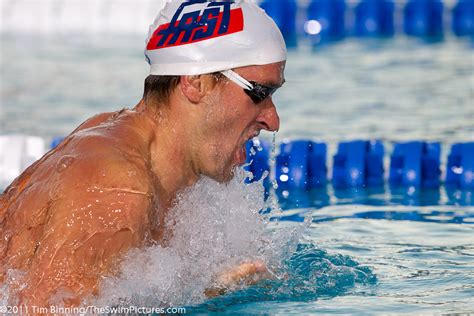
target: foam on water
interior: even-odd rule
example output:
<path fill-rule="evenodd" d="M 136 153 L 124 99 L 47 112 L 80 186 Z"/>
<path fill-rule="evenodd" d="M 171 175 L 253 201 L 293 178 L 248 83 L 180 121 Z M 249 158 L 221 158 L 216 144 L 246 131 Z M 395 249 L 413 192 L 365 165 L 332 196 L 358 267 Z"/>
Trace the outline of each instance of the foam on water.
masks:
<path fill-rule="evenodd" d="M 212 284 L 217 274 L 243 262 L 262 260 L 267 264 L 270 270 L 277 270 L 285 255 L 293 252 L 303 231 L 303 225 L 297 225 L 284 231 L 276 229 L 277 225 L 268 223 L 269 214 L 260 215 L 259 211 L 265 207 L 262 182 L 243 185 L 245 174 L 240 169 L 229 184 L 221 184 L 207 178 L 203 178 L 178 196 L 176 206 L 170 210 L 166 223 L 167 231 L 173 231 L 168 237 L 169 241 L 168 246 L 155 245 L 142 249 L 130 251 L 123 262 L 119 276 L 105 279 L 101 287 L 101 294 L 96 303 L 105 305 L 118 304 L 137 304 L 143 306 L 196 304 L 205 300 L 204 290 Z"/>
<path fill-rule="evenodd" d="M 356 263 L 348 258 L 330 255 L 312 245 L 297 244 L 302 241 L 305 229 L 310 224 L 310 219 L 305 223 L 285 223 L 274 220 L 278 210 L 272 210 L 264 214 L 260 211 L 269 207 L 264 198 L 262 181 L 244 185 L 245 171 L 239 170 L 233 180 L 227 184 L 221 184 L 207 178 L 203 178 L 190 188 L 179 194 L 175 207 L 170 210 L 166 225 L 172 233 L 168 236 L 169 242 L 167 246 L 155 245 L 131 251 L 125 257 L 118 276 L 104 279 L 102 283 L 99 297 L 92 302 L 96 305 L 177 306 L 202 304 L 196 309 L 207 308 L 208 304 L 227 306 L 236 302 L 283 297 L 290 298 L 296 294 L 306 293 L 307 299 L 313 299 L 323 290 L 326 295 L 328 288 L 340 290 L 359 281 L 363 282 L 374 279 L 369 270 L 365 268 L 358 268 Z M 249 262 L 259 260 L 266 263 L 273 277 L 249 287 L 239 283 L 224 296 L 207 301 L 204 291 L 212 285 L 218 274 L 244 262 Z"/>

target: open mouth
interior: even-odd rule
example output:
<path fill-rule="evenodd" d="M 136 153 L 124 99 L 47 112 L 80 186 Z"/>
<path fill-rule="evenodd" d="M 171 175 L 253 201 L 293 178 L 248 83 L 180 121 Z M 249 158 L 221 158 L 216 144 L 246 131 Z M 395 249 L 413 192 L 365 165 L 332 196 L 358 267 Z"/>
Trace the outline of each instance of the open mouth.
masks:
<path fill-rule="evenodd" d="M 246 160 L 246 141 L 240 148 L 240 150 L 238 152 L 238 158 L 237 156 L 238 164 L 239 166 L 244 164 Z"/>
<path fill-rule="evenodd" d="M 248 141 L 252 140 L 253 138 L 258 136 L 260 132 L 256 132 L 251 135 L 247 137 L 239 149 L 237 153 L 237 162 L 239 166 L 244 164 L 246 162 L 247 152 L 246 146 L 247 146 Z"/>

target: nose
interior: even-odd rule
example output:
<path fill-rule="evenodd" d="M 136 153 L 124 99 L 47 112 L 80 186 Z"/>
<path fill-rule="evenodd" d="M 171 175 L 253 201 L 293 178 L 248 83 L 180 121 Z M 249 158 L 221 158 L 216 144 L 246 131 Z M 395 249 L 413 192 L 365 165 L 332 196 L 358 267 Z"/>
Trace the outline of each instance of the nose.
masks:
<path fill-rule="evenodd" d="M 275 105 L 272 100 L 271 98 L 267 101 L 268 103 L 262 110 L 257 120 L 261 128 L 271 132 L 279 130 L 280 122 L 279 116 L 276 109 Z"/>

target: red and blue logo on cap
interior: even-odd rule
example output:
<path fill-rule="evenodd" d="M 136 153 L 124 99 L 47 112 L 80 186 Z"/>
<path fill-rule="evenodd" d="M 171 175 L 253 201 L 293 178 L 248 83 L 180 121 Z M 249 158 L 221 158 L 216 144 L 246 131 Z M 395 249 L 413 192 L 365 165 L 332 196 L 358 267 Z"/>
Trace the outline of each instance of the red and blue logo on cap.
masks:
<path fill-rule="evenodd" d="M 242 31 L 244 24 L 243 14 L 241 8 L 231 9 L 232 2 L 211 2 L 204 0 L 194 0 L 180 5 L 170 22 L 159 26 L 150 39 L 147 45 L 147 50 L 154 50 L 169 47 L 184 45 L 222 36 Z M 207 8 L 182 13 L 190 6 L 207 2 Z"/>

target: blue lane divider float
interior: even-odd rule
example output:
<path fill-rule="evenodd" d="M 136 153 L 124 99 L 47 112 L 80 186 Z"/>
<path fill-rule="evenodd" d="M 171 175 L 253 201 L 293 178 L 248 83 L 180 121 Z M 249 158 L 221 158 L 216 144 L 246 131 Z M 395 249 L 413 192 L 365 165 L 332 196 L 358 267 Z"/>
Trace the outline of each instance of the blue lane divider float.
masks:
<path fill-rule="evenodd" d="M 312 0 L 307 7 L 307 21 L 305 27 L 306 32 L 312 36 L 313 44 L 318 44 L 319 42 L 334 41 L 342 39 L 345 35 L 345 13 L 346 5 L 344 0 Z"/>
<path fill-rule="evenodd" d="M 440 156 L 441 146 L 439 142 L 430 143 L 419 141 L 411 141 L 413 142 L 399 143 L 395 144 L 391 159 L 389 182 L 391 186 L 423 188 L 435 188 L 439 186 L 440 176 Z"/>
<path fill-rule="evenodd" d="M 384 179 L 383 180 L 384 170 L 383 166 L 384 148 L 382 142 L 377 140 L 371 141 L 355 140 L 357 141 L 341 142 L 338 147 L 338 151 L 334 158 L 332 182 L 335 188 L 359 187 L 366 186 L 370 187 L 383 185 Z"/>
<path fill-rule="evenodd" d="M 362 0 L 355 8 L 355 35 L 365 37 L 382 36 L 384 37 L 393 36 L 395 31 L 394 26 L 394 4 L 392 0 Z"/>
<path fill-rule="evenodd" d="M 280 29 L 285 40 L 287 46 L 292 47 L 296 46 L 297 42 L 296 22 L 297 8 L 298 10 L 297 4 L 295 0 L 265 0 L 259 6 L 264 9 L 269 16 L 271 16 Z"/>
<path fill-rule="evenodd" d="M 450 154 L 449 154 L 447 163 L 445 185 L 448 186 L 464 190 L 474 190 L 474 142 L 469 142 L 467 143 L 459 143 L 452 145 Z"/>
<path fill-rule="evenodd" d="M 276 158 L 275 177 L 280 190 L 310 190 L 327 186 L 327 165 L 326 161 L 327 147 L 325 143 L 319 143 L 308 140 L 294 140 L 281 143 L 279 153 Z M 356 140 L 348 142 L 341 142 L 338 146 L 338 151 L 333 158 L 332 183 L 335 189 L 357 188 L 364 187 L 375 188 L 384 186 L 384 144 L 379 140 Z M 411 141 L 402 143 L 395 143 L 392 154 L 390 158 L 389 183 L 392 188 L 412 188 L 437 189 L 440 185 L 441 144 L 437 142 Z M 445 183 L 447 187 L 464 190 L 474 190 L 474 142 L 453 144 L 447 163 Z M 270 172 L 269 160 L 271 148 L 269 143 L 255 139 L 247 144 L 247 151 L 255 154 L 248 154 L 247 161 L 252 163 L 246 168 L 254 174 L 254 180 L 259 180 L 266 171 Z M 269 186 L 268 177 L 265 183 Z"/>
<path fill-rule="evenodd" d="M 441 37 L 443 34 L 443 3 L 439 0 L 411 0 L 407 2 L 404 11 L 404 32 L 408 35 L 427 37 Z"/>
<path fill-rule="evenodd" d="M 319 143 L 308 140 L 297 140 L 280 144 L 280 153 L 276 158 L 276 165 L 275 176 L 280 190 L 300 189 L 304 190 L 319 187 L 326 185 L 327 179 L 326 156 L 327 146 L 323 143 Z"/>
<path fill-rule="evenodd" d="M 452 10 L 452 28 L 454 33 L 458 36 L 470 36 L 474 37 L 474 0 L 460 0 Z"/>
<path fill-rule="evenodd" d="M 400 1 L 390 0 L 359 0 L 356 5 L 345 5 L 353 2 L 342 0 L 308 0 L 306 5 L 301 5 L 301 1 L 291 0 L 264 0 L 260 5 L 275 21 L 280 28 L 288 46 L 292 47 L 297 45 L 297 37 L 301 34 L 307 34 L 313 46 L 326 42 L 332 42 L 342 39 L 347 36 L 368 37 L 386 37 L 403 32 L 408 35 L 433 40 L 439 40 L 443 38 L 444 30 L 444 16 L 451 21 L 453 33 L 457 36 L 471 36 L 474 40 L 474 0 L 460 0 L 455 3 L 453 9 L 449 12 L 450 16 L 444 14 L 445 6 L 443 0 L 405 0 L 402 6 L 394 5 Z M 354 19 L 354 23 L 350 25 L 346 24 Z M 299 30 L 302 25 L 304 30 Z M 400 21 L 395 19 L 400 17 Z M 403 26 L 403 30 L 399 29 Z"/>

